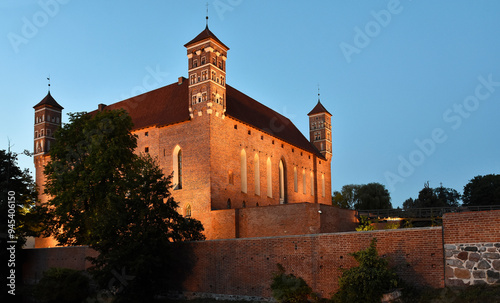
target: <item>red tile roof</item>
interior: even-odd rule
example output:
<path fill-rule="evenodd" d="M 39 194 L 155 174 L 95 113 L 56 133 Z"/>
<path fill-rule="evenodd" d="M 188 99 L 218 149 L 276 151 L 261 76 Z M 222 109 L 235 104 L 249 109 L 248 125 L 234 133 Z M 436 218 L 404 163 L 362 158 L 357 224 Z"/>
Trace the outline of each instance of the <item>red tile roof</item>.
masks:
<path fill-rule="evenodd" d="M 46 97 L 43 98 L 39 103 L 34 106 L 35 109 L 42 106 L 43 105 L 50 107 L 53 107 L 62 110 L 63 108 L 62 106 L 57 103 L 55 99 L 51 96 L 50 91 L 49 91 Z"/>
<path fill-rule="evenodd" d="M 106 110 L 118 109 L 122 108 L 128 111 L 134 124 L 134 130 L 152 126 L 164 126 L 190 120 L 189 111 L 188 82 L 184 77 L 182 84 L 174 83 L 143 94 L 105 107 Z M 226 115 L 251 126 L 302 149 L 311 152 L 319 157 L 324 158 L 314 145 L 310 143 L 289 119 L 262 104 L 228 85 L 226 85 Z"/>
<path fill-rule="evenodd" d="M 328 113 L 331 117 L 331 115 L 324 107 L 320 102 L 318 99 L 318 102 L 316 106 L 308 113 L 308 116 L 315 114 L 322 113 Z"/>
<path fill-rule="evenodd" d="M 202 41 L 209 38 L 212 38 L 220 44 L 229 50 L 229 48 L 223 43 L 209 30 L 208 25 L 207 25 L 205 29 L 198 35 L 193 39 L 184 45 L 186 47 L 197 42 Z"/>

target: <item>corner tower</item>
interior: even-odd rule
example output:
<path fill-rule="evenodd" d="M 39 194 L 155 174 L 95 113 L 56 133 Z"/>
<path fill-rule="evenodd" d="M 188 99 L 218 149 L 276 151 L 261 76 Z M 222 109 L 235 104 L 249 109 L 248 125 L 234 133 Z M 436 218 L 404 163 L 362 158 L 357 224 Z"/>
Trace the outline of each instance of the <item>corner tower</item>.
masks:
<path fill-rule="evenodd" d="M 319 99 L 317 105 L 308 113 L 309 119 L 310 137 L 310 141 L 321 153 L 328 161 L 331 160 L 332 154 L 331 127 L 331 114 L 324 108 Z"/>
<path fill-rule="evenodd" d="M 214 114 L 224 117 L 226 106 L 226 63 L 228 47 L 221 42 L 209 29 L 207 24 L 205 29 L 197 36 L 192 40 L 184 45 L 187 49 L 189 82 L 189 105 L 191 119 L 202 115 L 205 108 L 207 114 Z"/>
<path fill-rule="evenodd" d="M 45 166 L 50 160 L 49 150 L 55 141 L 54 134 L 61 125 L 61 118 L 63 107 L 59 105 L 51 95 L 49 91 L 46 97 L 42 99 L 39 103 L 34 106 L 35 113 L 34 116 L 34 153 L 35 175 L 35 181 L 39 191 L 39 194 L 37 203 L 47 203 L 48 199 L 47 195 L 43 194 L 46 180 L 43 171 Z M 58 242 L 52 238 L 35 238 L 35 248 L 48 247 L 54 247 Z"/>

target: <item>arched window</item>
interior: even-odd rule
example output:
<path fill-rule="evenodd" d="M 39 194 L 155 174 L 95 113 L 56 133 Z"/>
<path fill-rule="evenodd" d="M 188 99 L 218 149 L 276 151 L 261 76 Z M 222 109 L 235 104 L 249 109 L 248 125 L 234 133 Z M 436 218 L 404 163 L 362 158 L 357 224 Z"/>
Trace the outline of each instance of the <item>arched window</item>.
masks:
<path fill-rule="evenodd" d="M 255 194 L 259 196 L 260 196 L 260 172 L 259 157 L 257 152 L 254 157 L 254 176 L 255 190 Z"/>
<path fill-rule="evenodd" d="M 298 178 L 297 167 L 294 167 L 294 192 L 298 192 Z"/>
<path fill-rule="evenodd" d="M 323 173 L 321 177 L 322 181 L 322 197 L 325 197 L 325 176 Z"/>
<path fill-rule="evenodd" d="M 182 176 L 183 178 L 182 171 L 182 153 L 181 149 L 179 145 L 177 145 L 174 149 L 172 159 L 173 157 L 173 182 L 174 190 L 181 189 L 182 189 Z"/>
<path fill-rule="evenodd" d="M 185 206 L 185 217 L 189 218 L 190 216 L 191 218 L 191 208 L 190 204 L 187 204 L 186 208 Z"/>
<path fill-rule="evenodd" d="M 286 202 L 286 169 L 284 161 L 281 159 L 279 162 L 279 190 L 280 204 L 285 204 Z"/>
<path fill-rule="evenodd" d="M 313 172 L 310 172 L 310 176 L 311 188 L 311 196 L 314 196 L 314 176 Z"/>
<path fill-rule="evenodd" d="M 304 168 L 302 172 L 303 186 L 303 194 L 306 194 L 306 175 L 305 170 Z"/>
<path fill-rule="evenodd" d="M 231 209 L 231 201 L 229 198 L 227 201 L 227 209 Z"/>
<path fill-rule="evenodd" d="M 244 149 L 243 150 L 242 148 L 240 157 L 241 159 L 241 170 L 240 168 L 241 174 L 241 190 L 243 193 L 247 193 L 247 164 L 246 153 Z"/>
<path fill-rule="evenodd" d="M 266 165 L 267 167 L 267 196 L 271 198 L 272 198 L 272 178 L 271 163 L 270 156 L 269 158 L 268 156 Z"/>

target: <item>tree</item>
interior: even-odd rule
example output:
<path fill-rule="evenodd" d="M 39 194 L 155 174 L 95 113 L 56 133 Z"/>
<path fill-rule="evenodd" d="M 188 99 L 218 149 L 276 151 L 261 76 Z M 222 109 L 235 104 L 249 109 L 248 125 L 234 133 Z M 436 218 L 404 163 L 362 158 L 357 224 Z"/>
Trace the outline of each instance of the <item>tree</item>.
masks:
<path fill-rule="evenodd" d="M 435 188 L 431 188 L 428 181 L 424 185 L 423 189 L 419 193 L 417 199 L 410 198 L 406 200 L 403 204 L 403 209 L 408 210 L 408 209 L 417 208 L 444 207 L 458 207 L 461 196 L 457 191 L 451 188 L 445 188 L 441 183 L 440 187 Z"/>
<path fill-rule="evenodd" d="M 131 134 L 132 120 L 124 110 L 118 111 L 104 111 L 91 115 L 83 113 L 70 114 L 70 123 L 63 126 L 55 135 L 56 141 L 51 150 L 51 161 L 44 170 L 47 178 L 46 193 L 51 197 L 44 210 L 51 218 L 51 228 L 47 231 L 63 245 L 88 245 L 99 252 L 98 257 L 92 259 L 94 276 L 105 288 L 118 272 L 133 278 L 121 294 L 130 298 L 152 296 L 159 285 L 165 286 L 169 277 L 167 273 L 180 276 L 182 272 L 174 270 L 181 263 L 176 257 L 173 249 L 176 242 L 203 239 L 201 223 L 194 219 L 182 217 L 177 211 L 178 205 L 171 196 L 171 177 L 166 177 L 152 158 L 147 155 L 137 155 L 133 153 L 137 145 L 135 136 Z M 187 255 L 183 259 L 189 259 Z"/>
<path fill-rule="evenodd" d="M 27 237 L 38 235 L 41 229 L 35 212 L 33 212 L 35 206 L 37 194 L 35 184 L 28 170 L 22 170 L 17 164 L 17 154 L 10 151 L 0 150 L 0 212 L 8 219 L 0 221 L 1 231 L 6 233 L 10 240 L 17 240 L 17 248 L 21 248 L 25 243 Z M 10 205 L 14 206 L 13 210 L 9 212 Z M 14 233 L 7 233 L 11 229 Z M 2 241 L 7 240 L 2 237 Z"/>
<path fill-rule="evenodd" d="M 356 194 L 357 201 L 353 207 L 358 210 L 381 209 L 392 209 L 391 198 L 389 193 L 387 189 L 382 184 L 378 183 L 371 183 L 360 186 Z"/>
<path fill-rule="evenodd" d="M 490 174 L 483 176 L 479 175 L 470 180 L 468 184 L 464 186 L 463 201 L 463 206 L 500 205 L 500 174 Z"/>
<path fill-rule="evenodd" d="M 352 184 L 342 186 L 341 192 L 335 191 L 332 197 L 332 204 L 341 208 L 361 210 L 362 209 L 392 209 L 391 199 L 388 191 L 381 183 L 368 183 L 370 184 L 356 185 Z"/>

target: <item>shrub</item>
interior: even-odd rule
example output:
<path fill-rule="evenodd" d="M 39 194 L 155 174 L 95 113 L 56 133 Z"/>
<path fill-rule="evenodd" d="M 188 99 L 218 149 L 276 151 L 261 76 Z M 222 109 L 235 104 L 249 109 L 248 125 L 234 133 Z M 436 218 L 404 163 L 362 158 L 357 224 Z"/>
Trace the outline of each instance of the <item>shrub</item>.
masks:
<path fill-rule="evenodd" d="M 79 271 L 67 268 L 51 268 L 44 272 L 41 279 L 34 289 L 34 295 L 36 299 L 45 302 L 81 302 L 89 295 L 89 278 Z"/>
<path fill-rule="evenodd" d="M 281 264 L 277 264 L 278 268 L 278 272 L 274 273 L 273 276 L 271 287 L 273 297 L 280 303 L 299 303 L 308 302 L 308 298 L 312 293 L 312 289 L 307 284 L 303 278 L 297 277 L 292 274 L 285 274 L 285 269 Z"/>
<path fill-rule="evenodd" d="M 388 292 L 397 286 L 397 275 L 388 268 L 387 260 L 379 257 L 376 248 L 376 238 L 373 238 L 370 245 L 367 249 L 349 254 L 359 263 L 359 266 L 345 270 L 339 280 L 339 290 L 333 297 L 333 302 L 380 302 L 382 295 Z"/>
<path fill-rule="evenodd" d="M 360 216 L 359 219 L 359 225 L 356 229 L 356 231 L 366 231 L 375 230 L 375 228 L 372 224 L 371 220 L 366 216 Z"/>

